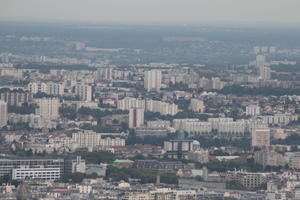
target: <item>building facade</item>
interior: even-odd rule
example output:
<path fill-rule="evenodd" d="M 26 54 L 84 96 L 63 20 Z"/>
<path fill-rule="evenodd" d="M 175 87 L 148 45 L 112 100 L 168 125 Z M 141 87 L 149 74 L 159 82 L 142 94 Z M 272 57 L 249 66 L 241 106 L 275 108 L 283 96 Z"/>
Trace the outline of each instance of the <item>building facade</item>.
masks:
<path fill-rule="evenodd" d="M 151 71 L 146 71 L 144 77 L 144 87 L 148 92 L 153 91 L 159 91 L 161 87 L 161 81 L 162 77 L 161 72 L 160 70 L 149 70 Z"/>
<path fill-rule="evenodd" d="M 1 100 L 0 101 L 0 128 L 1 128 L 7 125 L 8 116 L 7 111 L 7 103 Z"/>
<path fill-rule="evenodd" d="M 144 109 L 142 108 L 133 108 L 129 109 L 129 128 L 136 128 L 140 127 L 144 125 Z"/>
<path fill-rule="evenodd" d="M 60 104 L 59 99 L 55 98 L 43 98 L 39 99 L 35 99 L 35 103 L 36 102 L 38 107 L 36 109 L 36 114 L 41 116 L 43 118 L 51 120 L 57 120 L 59 117 L 59 110 Z"/>

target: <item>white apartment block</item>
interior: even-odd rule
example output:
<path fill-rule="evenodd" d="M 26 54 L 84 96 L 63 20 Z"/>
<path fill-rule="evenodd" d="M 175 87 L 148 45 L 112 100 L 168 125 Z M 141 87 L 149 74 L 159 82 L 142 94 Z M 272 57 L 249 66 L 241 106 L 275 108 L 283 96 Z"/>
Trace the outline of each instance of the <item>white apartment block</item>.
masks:
<path fill-rule="evenodd" d="M 158 112 L 162 115 L 176 115 L 178 112 L 178 105 L 165 102 L 161 101 L 149 100 L 145 100 L 127 97 L 123 99 L 118 101 L 117 104 L 117 108 L 121 110 L 128 110 L 132 108 L 143 108 L 147 111 L 154 112 Z"/>
<path fill-rule="evenodd" d="M 104 68 L 100 68 L 95 72 L 96 80 L 101 81 L 105 81 L 109 80 L 108 81 L 113 79 L 113 69 L 110 67 L 106 67 Z"/>
<path fill-rule="evenodd" d="M 144 80 L 144 87 L 148 92 L 153 91 L 159 91 L 161 87 L 161 82 L 162 78 L 161 71 L 159 70 L 152 70 L 148 71 L 145 71 Z"/>
<path fill-rule="evenodd" d="M 233 118 L 208 118 L 208 123 L 209 121 L 212 125 L 212 129 L 217 130 L 219 125 L 219 123 L 226 123 L 233 122 Z"/>
<path fill-rule="evenodd" d="M 0 101 L 0 128 L 1 128 L 7 125 L 8 116 L 7 111 L 7 103 L 1 100 Z"/>
<path fill-rule="evenodd" d="M 174 119 L 173 122 L 173 126 L 176 130 L 180 130 L 185 131 L 189 133 L 199 134 L 210 133 L 212 132 L 212 124 L 209 122 L 205 122 L 201 121 L 198 119 Z"/>
<path fill-rule="evenodd" d="M 178 112 L 178 105 L 165 102 L 159 101 L 150 100 L 146 100 L 146 110 L 152 112 L 158 112 L 162 115 L 176 115 Z"/>
<path fill-rule="evenodd" d="M 293 121 L 297 121 L 298 120 L 298 116 L 297 115 L 283 114 L 274 114 L 276 115 L 262 116 L 262 121 L 267 124 L 272 125 L 286 125 Z"/>
<path fill-rule="evenodd" d="M 248 125 L 246 121 L 244 120 L 237 120 L 239 121 L 226 122 L 222 122 L 218 123 L 216 131 L 217 130 L 219 134 L 229 133 L 238 136 L 242 136 L 239 134 L 242 134 L 248 131 Z"/>
<path fill-rule="evenodd" d="M 147 121 L 147 127 L 152 128 L 167 128 L 171 127 L 171 122 L 166 120 L 157 120 L 153 121 Z"/>
<path fill-rule="evenodd" d="M 64 93 L 64 85 L 62 83 L 48 82 L 47 85 L 47 89 L 46 93 L 50 95 L 63 95 Z"/>
<path fill-rule="evenodd" d="M 43 118 L 51 120 L 57 120 L 59 117 L 59 110 L 60 104 L 59 99 L 55 98 L 43 98 L 39 99 L 35 99 L 36 104 L 37 102 L 38 108 L 36 108 L 36 114 L 41 116 Z"/>
<path fill-rule="evenodd" d="M 85 101 L 91 101 L 92 99 L 92 86 L 87 85 L 77 84 L 75 87 L 75 94 L 80 97 L 80 100 Z"/>
<path fill-rule="evenodd" d="M 127 97 L 123 99 L 118 101 L 117 104 L 117 109 L 122 110 L 128 110 L 132 108 L 145 108 L 145 100 L 139 99 L 128 97 Z"/>
<path fill-rule="evenodd" d="M 125 146 L 125 140 L 121 138 L 113 138 L 105 137 L 107 138 L 102 138 L 102 134 L 91 131 L 84 131 L 80 132 L 74 133 L 72 135 L 72 139 L 74 142 L 79 144 L 79 147 L 84 148 L 89 148 L 93 149 L 97 147 L 106 147 L 121 146 Z"/>
<path fill-rule="evenodd" d="M 253 126 L 254 127 L 258 127 L 253 125 L 250 120 L 239 120 L 235 121 L 234 122 L 232 118 L 209 118 L 208 121 L 201 121 L 198 119 L 174 119 L 172 124 L 174 129 L 179 130 L 185 131 L 189 133 L 198 134 L 207 134 L 212 132 L 213 130 L 217 132 L 219 136 L 224 137 L 240 137 L 244 136 L 245 133 L 251 132 Z M 267 126 L 263 126 L 264 128 Z"/>
<path fill-rule="evenodd" d="M 271 69 L 268 67 L 260 67 L 259 70 L 260 75 L 259 73 L 261 79 L 264 80 L 270 80 L 271 78 Z"/>
<path fill-rule="evenodd" d="M 248 105 L 246 108 L 246 115 L 255 116 L 259 115 L 260 113 L 260 107 L 257 105 Z"/>
<path fill-rule="evenodd" d="M 60 168 L 45 168 L 42 166 L 41 166 L 38 168 L 31 168 L 28 166 L 23 166 L 20 168 L 16 168 L 12 169 L 12 179 L 15 180 L 23 180 L 28 178 L 32 179 L 45 180 L 56 180 L 60 178 L 61 170 Z"/>
<path fill-rule="evenodd" d="M 28 84 L 28 89 L 31 93 L 35 94 L 40 92 L 45 93 L 47 93 L 47 87 L 46 83 L 42 82 L 32 82 Z"/>
<path fill-rule="evenodd" d="M 40 92 L 45 93 L 51 95 L 63 95 L 64 93 L 64 85 L 63 83 L 49 82 L 32 82 L 28 84 L 28 89 L 31 93 L 35 94 Z"/>

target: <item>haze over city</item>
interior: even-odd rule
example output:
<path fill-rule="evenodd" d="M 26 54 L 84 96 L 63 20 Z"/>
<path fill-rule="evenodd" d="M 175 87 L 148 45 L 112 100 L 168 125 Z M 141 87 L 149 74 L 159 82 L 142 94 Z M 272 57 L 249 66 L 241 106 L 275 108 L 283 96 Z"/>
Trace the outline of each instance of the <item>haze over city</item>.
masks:
<path fill-rule="evenodd" d="M 122 22 L 215 22 L 244 22 L 253 23 L 257 22 L 288 23 L 300 23 L 300 2 L 297 0 L 236 0 L 191 0 L 187 1 L 177 0 L 166 0 L 162 1 L 158 0 L 136 0 L 114 1 L 108 0 L 88 0 L 84 1 L 80 0 L 28 0 L 24 1 L 14 0 L 1 0 L 0 15 L 0 20 L 43 21 L 82 21 L 103 22 L 107 21 Z"/>
<path fill-rule="evenodd" d="M 300 200 L 300 14 L 300 0 L 130 0 L 0 0 L 0 199 L 9 200 L 219 200 Z"/>

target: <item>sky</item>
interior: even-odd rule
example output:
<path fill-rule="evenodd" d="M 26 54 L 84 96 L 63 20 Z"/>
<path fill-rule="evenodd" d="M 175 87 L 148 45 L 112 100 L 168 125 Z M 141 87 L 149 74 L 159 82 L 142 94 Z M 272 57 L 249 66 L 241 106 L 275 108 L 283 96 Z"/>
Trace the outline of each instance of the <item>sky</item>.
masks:
<path fill-rule="evenodd" d="M 258 22 L 287 23 L 300 23 L 300 0 L 0 0 L 0 21 L 73 21 L 106 22 L 192 22 L 249 22 L 253 23 Z"/>

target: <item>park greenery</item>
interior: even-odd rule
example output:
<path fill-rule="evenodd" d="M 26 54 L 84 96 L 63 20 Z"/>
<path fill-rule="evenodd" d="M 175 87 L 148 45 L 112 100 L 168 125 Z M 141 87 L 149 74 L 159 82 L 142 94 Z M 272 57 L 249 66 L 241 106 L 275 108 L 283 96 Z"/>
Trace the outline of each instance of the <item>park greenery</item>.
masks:
<path fill-rule="evenodd" d="M 94 173 L 90 175 L 82 173 L 78 173 L 79 172 L 75 173 L 66 173 L 61 176 L 60 181 L 64 183 L 80 183 L 84 180 L 82 179 L 93 179 L 98 177 L 99 176 L 95 173 Z"/>
<path fill-rule="evenodd" d="M 108 115 L 117 114 L 126 114 L 129 112 L 127 111 L 118 110 L 114 111 L 107 110 L 93 109 L 85 107 L 82 107 L 78 109 L 78 114 L 85 116 L 89 116 L 88 115 L 92 116 L 97 119 L 101 119 L 100 118 Z"/>
<path fill-rule="evenodd" d="M 256 96 L 254 95 L 271 96 L 275 96 L 294 95 L 300 95 L 300 90 L 296 88 L 279 88 L 267 87 L 253 88 L 242 86 L 236 85 L 232 85 L 234 86 L 227 86 L 223 88 L 224 89 L 217 91 L 219 92 L 226 95 L 235 94 L 233 95 L 244 96 L 251 95 Z"/>
<path fill-rule="evenodd" d="M 112 166 L 108 166 L 106 174 L 107 174 L 107 178 L 109 178 L 113 180 L 114 181 L 120 181 L 122 180 L 127 181 L 131 178 L 135 179 L 139 179 L 143 184 L 146 183 L 155 183 L 156 181 L 156 177 L 157 173 L 155 171 L 149 170 L 144 170 L 138 169 L 140 170 L 128 168 L 119 168 Z M 178 176 L 174 173 L 160 173 L 160 181 L 161 183 L 172 184 L 178 184 Z"/>
<path fill-rule="evenodd" d="M 239 158 L 239 159 L 230 160 L 226 161 L 222 161 L 214 160 L 210 161 L 207 163 L 202 163 L 204 164 L 197 163 L 197 167 L 200 168 L 204 167 L 205 166 L 210 171 L 224 172 L 228 171 L 232 171 L 236 169 L 238 170 L 241 169 L 246 169 L 247 171 L 254 172 L 262 171 L 263 170 L 263 166 L 259 164 L 255 163 L 254 159 Z"/>
<path fill-rule="evenodd" d="M 250 138 L 244 137 L 245 138 L 235 139 L 222 138 L 214 137 L 197 136 L 193 136 L 192 138 L 200 142 L 201 146 L 205 148 L 213 147 L 232 146 L 240 148 L 244 150 L 248 150 L 252 148 L 251 147 L 250 142 L 251 144 Z"/>
<path fill-rule="evenodd" d="M 267 189 L 267 185 L 268 184 L 264 183 L 255 188 L 252 188 L 252 189 L 244 187 L 240 182 L 234 180 L 232 181 L 227 181 L 226 184 L 226 189 L 239 190 L 253 190 L 251 191 L 265 190 Z"/>
<path fill-rule="evenodd" d="M 107 163 L 111 163 L 116 159 L 115 154 L 112 153 L 107 151 L 98 151 L 88 152 L 87 149 L 80 149 L 75 152 L 75 155 L 80 156 L 84 159 L 85 159 L 87 163 L 94 164 Z"/>
<path fill-rule="evenodd" d="M 60 107 L 59 112 L 63 117 L 68 119 L 71 120 L 75 120 L 77 116 L 77 112 L 75 108 L 69 107 Z"/>

